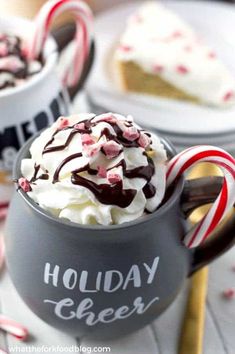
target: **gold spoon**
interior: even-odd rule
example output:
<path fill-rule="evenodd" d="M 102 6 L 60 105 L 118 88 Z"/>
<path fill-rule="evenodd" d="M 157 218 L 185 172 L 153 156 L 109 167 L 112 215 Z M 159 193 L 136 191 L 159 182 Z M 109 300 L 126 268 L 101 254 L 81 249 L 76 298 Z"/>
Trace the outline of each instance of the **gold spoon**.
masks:
<path fill-rule="evenodd" d="M 179 343 L 178 354 L 201 354 L 203 351 L 203 336 L 204 332 L 205 312 L 207 290 L 208 276 L 208 267 L 204 267 L 204 268 L 196 273 L 192 277 L 191 286 L 189 292 L 188 300 L 186 308 L 185 317 L 183 323 L 182 330 Z"/>

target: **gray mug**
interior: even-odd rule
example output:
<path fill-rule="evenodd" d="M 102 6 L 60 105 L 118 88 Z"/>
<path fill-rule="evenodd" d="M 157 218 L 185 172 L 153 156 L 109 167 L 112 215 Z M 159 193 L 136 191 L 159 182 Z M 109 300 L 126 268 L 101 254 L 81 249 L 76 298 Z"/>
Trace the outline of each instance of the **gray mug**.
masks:
<path fill-rule="evenodd" d="M 200 205 L 214 201 L 221 187 L 221 178 L 215 177 L 186 181 L 181 177 L 173 187 L 168 190 L 167 195 L 161 207 L 153 213 L 122 225 L 104 226 L 86 226 L 55 218 L 43 210 L 21 190 L 15 191 L 9 211 L 5 234 L 6 238 L 7 265 L 14 284 L 21 297 L 33 312 L 50 325 L 77 337 L 91 336 L 104 339 L 122 336 L 139 329 L 155 319 L 173 302 L 188 276 L 217 257 L 234 244 L 235 238 L 235 217 L 231 218 L 216 231 L 217 235 L 202 245 L 194 249 L 188 249 L 183 245 L 182 240 L 188 229 L 186 218 L 190 212 Z M 29 156 L 29 148 L 32 143 L 32 139 L 20 150 L 14 169 L 14 179 L 21 177 L 20 170 L 21 160 Z M 170 157 L 176 152 L 167 141 L 162 140 Z"/>

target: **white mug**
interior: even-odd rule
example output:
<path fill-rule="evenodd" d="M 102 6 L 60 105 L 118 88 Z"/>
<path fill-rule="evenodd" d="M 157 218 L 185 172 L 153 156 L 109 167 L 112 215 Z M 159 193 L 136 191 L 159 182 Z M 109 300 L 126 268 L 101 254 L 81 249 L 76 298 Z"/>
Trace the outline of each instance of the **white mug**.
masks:
<path fill-rule="evenodd" d="M 12 192 L 11 173 L 14 161 L 18 150 L 32 135 L 51 124 L 61 115 L 65 115 L 69 114 L 70 108 L 70 102 L 67 90 L 63 85 L 56 69 L 59 55 L 57 45 L 54 39 L 51 36 L 47 41 L 43 52 L 43 56 L 45 63 L 40 73 L 30 78 L 23 84 L 17 87 L 0 90 L 0 206 L 9 202 Z M 28 20 L 16 17 L 0 17 L 0 32 L 16 34 L 23 38 L 27 38 L 32 32 L 32 22 Z"/>

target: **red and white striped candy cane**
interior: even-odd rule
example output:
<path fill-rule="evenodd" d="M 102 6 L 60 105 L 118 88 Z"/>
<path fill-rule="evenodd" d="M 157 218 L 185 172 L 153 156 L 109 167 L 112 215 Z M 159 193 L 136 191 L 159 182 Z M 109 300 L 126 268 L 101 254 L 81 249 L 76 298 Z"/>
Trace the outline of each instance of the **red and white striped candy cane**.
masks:
<path fill-rule="evenodd" d="M 8 317 L 4 315 L 0 315 L 0 329 L 12 335 L 18 339 L 23 341 L 27 338 L 28 334 L 28 330 L 23 326 L 17 322 Z"/>
<path fill-rule="evenodd" d="M 8 354 L 5 350 L 0 348 L 0 354 Z"/>
<path fill-rule="evenodd" d="M 88 5 L 84 2 L 80 0 L 50 0 L 44 4 L 35 19 L 35 31 L 29 47 L 29 59 L 37 59 L 42 52 L 46 41 L 48 37 L 50 28 L 53 21 L 61 14 L 68 11 L 74 14 L 76 22 L 76 34 L 74 39 L 75 45 L 74 49 L 73 62 L 68 64 L 63 80 L 67 86 L 74 86 L 78 81 L 82 73 L 83 68 L 89 53 L 93 31 L 93 15 Z"/>
<path fill-rule="evenodd" d="M 5 244 L 3 235 L 0 234 L 0 271 L 3 266 L 5 259 Z"/>
<path fill-rule="evenodd" d="M 0 221 L 2 221 L 6 218 L 7 214 L 8 208 L 0 208 Z"/>
<path fill-rule="evenodd" d="M 222 149 L 212 146 L 196 146 L 185 150 L 171 159 L 168 164 L 167 169 L 167 186 L 168 186 L 186 171 L 197 163 L 202 162 L 208 162 L 216 164 L 223 171 L 224 177 L 223 185 L 219 195 L 208 212 L 200 222 L 194 226 L 190 232 L 186 236 L 184 240 L 185 245 L 190 248 L 195 247 L 202 243 L 208 237 L 225 215 L 232 207 L 235 202 L 235 159 L 228 153 Z"/>

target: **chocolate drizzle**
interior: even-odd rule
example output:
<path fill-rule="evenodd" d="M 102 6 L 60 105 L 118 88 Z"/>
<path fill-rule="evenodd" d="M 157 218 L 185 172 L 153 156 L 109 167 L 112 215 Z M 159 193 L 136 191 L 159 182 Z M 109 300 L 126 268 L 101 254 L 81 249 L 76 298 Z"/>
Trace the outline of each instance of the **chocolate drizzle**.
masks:
<path fill-rule="evenodd" d="M 51 139 L 45 146 L 43 152 L 43 154 L 53 152 L 62 151 L 67 147 L 68 147 L 73 138 L 79 131 L 74 129 L 75 130 L 72 130 L 67 139 L 65 143 L 61 145 L 54 146 L 50 146 L 54 141 L 55 137 L 59 131 L 58 129 L 53 135 Z M 68 129 L 67 127 L 66 129 Z"/>
<path fill-rule="evenodd" d="M 43 172 L 42 174 L 38 176 L 39 170 L 40 172 L 41 165 L 39 165 L 35 164 L 34 167 L 34 172 L 33 176 L 29 182 L 31 183 L 35 183 L 36 181 L 40 179 L 43 180 L 47 180 L 49 179 L 49 175 L 47 170 L 46 169 L 44 174 Z"/>
<path fill-rule="evenodd" d="M 136 195 L 137 191 L 133 189 L 123 189 L 123 185 L 121 181 L 115 184 L 97 184 L 94 182 L 83 177 L 78 174 L 72 173 L 72 177 L 71 180 L 73 184 L 82 186 L 88 188 L 96 197 L 100 203 L 107 205 L 115 205 L 121 207 L 119 208 L 124 208 L 128 207 Z"/>
<path fill-rule="evenodd" d="M 106 137 L 108 141 L 111 140 L 112 140 L 121 145 L 124 147 L 129 148 L 134 147 L 138 148 L 139 146 L 138 142 L 136 140 L 132 141 L 130 141 L 124 138 L 122 135 L 123 132 L 117 124 L 110 123 L 110 124 L 113 128 L 116 134 L 116 136 L 112 134 L 108 128 L 104 128 L 101 134 L 101 137 L 104 136 Z"/>
<path fill-rule="evenodd" d="M 93 175 L 94 176 L 98 174 L 98 170 L 93 168 L 88 163 L 86 165 L 71 172 L 71 182 L 75 185 L 83 186 L 92 192 L 100 203 L 107 205 L 115 205 L 121 208 L 125 208 L 129 206 L 137 194 L 137 190 L 133 189 L 124 189 L 122 180 L 115 183 L 106 183 L 98 184 L 82 175 L 81 174 Z M 43 154 L 48 153 L 65 150 L 69 145 L 74 137 L 77 133 L 84 134 L 89 134 L 92 132 L 92 128 L 102 121 L 94 121 L 95 116 L 92 118 L 78 123 L 84 123 L 84 129 L 78 129 L 76 124 L 73 126 L 69 126 L 56 130 L 52 137 L 44 147 Z M 155 167 L 152 159 L 144 152 L 143 154 L 146 156 L 148 164 L 146 166 L 142 166 L 127 170 L 125 159 L 121 159 L 118 163 L 107 170 L 107 172 L 115 168 L 122 167 L 123 176 L 130 179 L 137 178 L 141 178 L 146 180 L 146 184 L 143 188 L 143 192 L 147 200 L 156 194 L 156 188 L 151 184 L 151 180 L 155 172 Z M 116 135 L 112 134 L 108 128 L 104 128 L 101 132 L 100 139 L 105 136 L 107 141 L 111 140 L 127 148 L 139 148 L 138 140 L 130 141 L 123 137 L 123 132 L 116 122 L 108 122 L 115 131 Z M 72 160 L 83 156 L 82 152 L 79 152 L 66 157 L 59 165 L 56 169 L 53 178 L 52 183 L 57 183 L 59 180 L 60 172 L 65 165 Z M 60 145 L 52 145 L 57 134 L 62 130 L 67 130 L 71 130 L 64 144 Z M 128 127 L 132 126 L 132 122 L 126 122 Z M 102 153 L 106 153 L 101 149 Z"/>
<path fill-rule="evenodd" d="M 64 159 L 59 165 L 56 170 L 53 177 L 53 184 L 58 182 L 59 180 L 59 175 L 61 170 L 67 163 L 76 158 L 82 157 L 82 153 L 76 153 L 74 154 L 73 154 Z"/>

